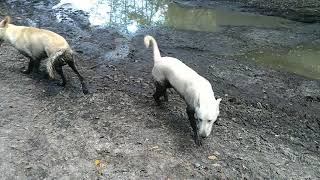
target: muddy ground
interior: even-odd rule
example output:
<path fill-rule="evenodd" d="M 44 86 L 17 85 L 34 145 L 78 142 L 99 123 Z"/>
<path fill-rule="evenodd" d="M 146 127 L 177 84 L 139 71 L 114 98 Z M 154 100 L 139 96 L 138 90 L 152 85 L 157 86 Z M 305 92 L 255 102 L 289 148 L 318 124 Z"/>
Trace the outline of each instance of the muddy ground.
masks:
<path fill-rule="evenodd" d="M 250 8 L 254 11 L 258 11 L 261 13 L 268 15 L 274 15 L 279 16 L 298 21 L 305 22 L 320 22 L 320 1 L 316 0 L 267 0 L 269 1 L 261 0 L 235 0 L 238 2 L 244 3 L 246 7 Z M 224 1 L 226 0 L 222 0 L 220 1 Z"/>
<path fill-rule="evenodd" d="M 269 1 L 263 0 L 207 0 L 203 1 L 189 0 L 175 0 L 176 2 L 181 3 L 187 3 L 202 7 L 215 6 L 224 6 L 228 7 L 231 4 L 238 6 L 237 11 L 251 12 L 256 13 L 262 14 L 270 16 L 279 16 L 288 19 L 301 22 L 312 23 L 320 22 L 320 1 L 316 0 L 267 0 Z"/>
<path fill-rule="evenodd" d="M 65 37 L 79 54 L 79 69 L 87 79 L 90 91 L 90 95 L 83 95 L 78 80 L 68 67 L 64 68 L 69 81 L 67 87 L 63 88 L 56 85 L 59 80 L 51 81 L 44 78 L 45 72 L 44 66 L 41 74 L 24 75 L 20 73 L 20 68 L 26 66 L 27 60 L 13 48 L 4 44 L 0 49 L 0 179 L 206 179 L 264 178 L 269 179 L 320 179 L 320 81 L 307 78 L 280 70 L 269 69 L 246 60 L 244 54 L 249 51 L 266 48 L 277 50 L 288 48 L 307 41 L 319 41 L 320 33 L 320 25 L 297 23 L 293 26 L 285 28 L 226 27 L 220 31 L 212 33 L 181 31 L 163 27 L 153 28 L 139 33 L 131 39 L 125 37 L 112 28 L 98 29 L 89 27 L 85 16 L 80 12 L 72 13 L 75 21 L 57 23 L 52 11 L 45 8 L 53 4 L 31 3 L 11 1 L 8 3 L 1 3 L 1 14 L 10 14 L 15 24 L 34 25 L 58 32 Z M 193 68 L 210 81 L 217 97 L 222 97 L 220 116 L 213 128 L 212 134 L 205 140 L 202 147 L 197 147 L 192 140 L 192 133 L 185 111 L 185 105 L 173 90 L 169 95 L 169 102 L 159 107 L 155 105 L 152 96 L 154 89 L 150 72 L 153 64 L 151 50 L 143 47 L 142 40 L 145 33 L 153 35 L 158 41 L 162 54 L 177 57 Z M 119 42 L 128 44 L 130 50 L 128 56 L 106 61 L 105 53 L 115 49 Z"/>

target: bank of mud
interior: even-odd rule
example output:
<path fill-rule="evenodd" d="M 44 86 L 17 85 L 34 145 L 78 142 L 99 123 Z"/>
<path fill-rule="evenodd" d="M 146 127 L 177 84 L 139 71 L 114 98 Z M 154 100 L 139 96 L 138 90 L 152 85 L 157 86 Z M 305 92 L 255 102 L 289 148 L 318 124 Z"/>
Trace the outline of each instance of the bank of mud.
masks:
<path fill-rule="evenodd" d="M 255 0 L 240 0 L 240 2 L 242 2 L 248 6 L 248 7 L 259 8 L 264 14 L 281 16 L 287 18 L 303 22 L 320 22 L 320 2 L 316 0 L 273 0 L 269 1 Z"/>
<path fill-rule="evenodd" d="M 227 26 L 216 32 L 181 31 L 166 27 L 154 27 L 138 33 L 133 37 L 128 38 L 114 28 L 91 28 L 83 12 L 70 12 L 68 19 L 58 23 L 53 11 L 46 8 L 52 4 L 11 2 L 1 3 L 1 7 L 6 7 L 2 14 L 10 13 L 15 24 L 34 25 L 52 30 L 66 37 L 79 56 L 79 69 L 87 79 L 91 94 L 86 96 L 81 93 L 81 85 L 68 67 L 64 67 L 69 83 L 65 89 L 55 85 L 59 80 L 51 81 L 44 78 L 45 68 L 41 74 L 24 75 L 19 72 L 20 68 L 26 65 L 27 60 L 10 46 L 3 44 L 0 50 L 0 145 L 0 179 L 52 178 L 101 179 L 173 179 L 182 178 L 191 179 L 208 178 L 212 179 L 257 178 L 286 179 L 320 178 L 320 151 L 319 147 L 320 131 L 320 81 L 280 70 L 267 68 L 246 59 L 245 53 L 262 49 L 280 50 L 290 48 L 304 42 L 319 41 L 320 34 L 319 25 L 296 23 L 295 26 L 270 28 L 237 26 Z M 185 111 L 185 104 L 174 91 L 169 93 L 169 102 L 159 107 L 155 105 L 152 96 L 154 89 L 151 76 L 151 69 L 153 65 L 151 50 L 144 47 L 142 42 L 144 34 L 152 34 L 158 41 L 162 55 L 175 56 L 197 71 L 211 82 L 216 96 L 222 98 L 220 115 L 209 138 L 205 139 L 203 147 L 197 147 L 192 140 L 192 133 Z M 126 55 L 110 59 L 105 55 L 119 48 L 119 44 L 124 43 L 129 49 Z"/>
<path fill-rule="evenodd" d="M 258 13 L 271 16 L 280 16 L 289 19 L 302 22 L 311 23 L 320 22 L 320 2 L 317 0 L 270 0 L 266 1 L 262 0 L 237 0 L 233 1 L 227 0 L 198 1 L 189 0 L 181 1 L 177 0 L 177 2 L 189 3 L 193 3 L 198 6 L 224 6 L 232 4 L 238 7 L 241 11 Z"/>

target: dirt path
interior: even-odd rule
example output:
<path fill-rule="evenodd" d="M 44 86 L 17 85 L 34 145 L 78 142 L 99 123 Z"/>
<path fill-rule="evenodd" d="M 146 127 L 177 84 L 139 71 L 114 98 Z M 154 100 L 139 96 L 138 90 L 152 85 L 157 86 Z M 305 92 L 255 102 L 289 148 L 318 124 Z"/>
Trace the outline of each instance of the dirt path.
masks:
<path fill-rule="evenodd" d="M 88 80 L 91 94 L 86 96 L 81 93 L 80 84 L 69 68 L 64 67 L 70 84 L 64 89 L 55 85 L 56 81 L 49 81 L 42 77 L 44 73 L 25 76 L 18 71 L 26 64 L 26 59 L 10 46 L 4 44 L 0 50 L 0 179 L 51 179 L 60 178 L 87 179 L 200 179 L 204 178 L 215 179 L 256 178 L 289 179 L 320 178 L 320 81 L 308 79 L 294 74 L 262 67 L 248 61 L 241 55 L 245 52 L 266 47 L 273 49 L 286 48 L 299 43 L 319 39 L 320 32 L 318 26 L 313 24 L 305 25 L 299 23 L 293 28 L 280 28 L 226 27 L 219 32 L 209 33 L 176 30 L 163 27 L 151 29 L 144 33 L 152 34 L 158 41 L 163 54 L 177 57 L 209 79 L 217 96 L 222 97 L 220 118 L 214 126 L 211 136 L 205 140 L 203 147 L 196 147 L 191 138 L 192 133 L 185 112 L 185 103 L 173 92 L 169 94 L 169 103 L 157 108 L 152 98 L 153 86 L 150 72 L 152 67 L 151 51 L 144 48 L 142 43 L 143 33 L 126 41 L 130 50 L 128 56 L 112 61 L 106 61 L 104 53 L 115 48 L 119 39 L 126 39 L 113 28 L 93 29 L 88 28 L 86 21 L 82 21 L 85 17 L 78 14 L 73 17 L 81 19 L 74 24 L 65 22 L 57 23 L 52 13 L 44 8 L 32 8 L 36 5 L 11 2 L 4 11 L 10 12 L 15 23 L 26 24 L 32 22 L 60 33 L 68 39 L 81 58 L 79 62 L 80 70 Z M 213 160 L 207 158 L 214 155 Z"/>

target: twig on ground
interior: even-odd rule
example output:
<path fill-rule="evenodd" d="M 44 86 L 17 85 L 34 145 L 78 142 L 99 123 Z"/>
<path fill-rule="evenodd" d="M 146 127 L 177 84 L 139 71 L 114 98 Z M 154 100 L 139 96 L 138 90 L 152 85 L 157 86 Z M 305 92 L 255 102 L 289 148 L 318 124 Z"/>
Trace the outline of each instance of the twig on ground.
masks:
<path fill-rule="evenodd" d="M 34 121 L 39 115 L 41 113 L 48 108 L 46 107 L 51 103 L 47 103 L 44 108 L 39 111 L 33 118 Z"/>
<path fill-rule="evenodd" d="M 101 63 L 99 63 L 95 65 L 88 68 L 89 69 L 94 69 L 103 64 L 105 63 L 103 62 Z"/>

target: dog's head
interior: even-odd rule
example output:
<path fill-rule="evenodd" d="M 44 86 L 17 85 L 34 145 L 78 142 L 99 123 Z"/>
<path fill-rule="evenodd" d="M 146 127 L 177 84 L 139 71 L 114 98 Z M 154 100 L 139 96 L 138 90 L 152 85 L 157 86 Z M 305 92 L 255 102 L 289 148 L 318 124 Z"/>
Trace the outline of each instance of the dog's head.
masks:
<path fill-rule="evenodd" d="M 221 99 L 219 98 L 220 99 L 215 99 L 208 104 L 199 104 L 195 111 L 195 117 L 197 121 L 197 128 L 198 134 L 202 137 L 207 137 L 210 135 L 212 128 L 214 122 L 216 121 L 219 114 L 219 107 Z"/>
<path fill-rule="evenodd" d="M 4 40 L 5 33 L 7 28 L 10 23 L 10 18 L 11 17 L 7 16 L 0 22 L 0 46 Z"/>

